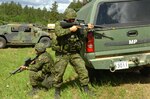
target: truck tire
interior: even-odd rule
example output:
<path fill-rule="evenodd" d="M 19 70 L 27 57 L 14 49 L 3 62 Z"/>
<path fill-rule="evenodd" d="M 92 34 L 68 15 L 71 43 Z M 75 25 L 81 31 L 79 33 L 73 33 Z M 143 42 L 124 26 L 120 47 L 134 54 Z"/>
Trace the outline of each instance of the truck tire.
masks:
<path fill-rule="evenodd" d="M 0 49 L 3 48 L 5 48 L 6 44 L 6 40 L 2 37 L 0 37 Z"/>
<path fill-rule="evenodd" d="M 141 75 L 144 76 L 149 76 L 150 74 L 150 67 L 143 67 L 140 71 Z"/>
<path fill-rule="evenodd" d="M 50 47 L 51 46 L 51 42 L 50 38 L 46 37 L 42 37 L 39 42 L 41 43 L 45 43 L 43 44 L 47 47 Z"/>

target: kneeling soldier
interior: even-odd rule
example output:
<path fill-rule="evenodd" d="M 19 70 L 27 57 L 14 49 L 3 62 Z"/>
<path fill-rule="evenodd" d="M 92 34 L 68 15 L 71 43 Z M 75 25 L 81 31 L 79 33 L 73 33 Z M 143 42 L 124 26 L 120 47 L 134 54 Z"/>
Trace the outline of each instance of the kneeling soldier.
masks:
<path fill-rule="evenodd" d="M 52 88 L 53 82 L 53 77 L 54 77 L 53 73 L 54 69 L 53 68 L 54 62 L 50 54 L 46 52 L 46 48 L 43 43 L 39 43 L 35 45 L 35 47 L 36 55 L 37 55 L 34 61 L 32 61 L 29 67 L 21 66 L 22 71 L 23 70 L 27 70 L 31 71 L 29 73 L 30 83 L 32 87 L 32 89 L 30 93 L 29 91 L 29 95 L 33 95 L 37 93 L 38 91 L 38 90 L 42 89 L 46 89 L 47 91 L 51 86 Z"/>

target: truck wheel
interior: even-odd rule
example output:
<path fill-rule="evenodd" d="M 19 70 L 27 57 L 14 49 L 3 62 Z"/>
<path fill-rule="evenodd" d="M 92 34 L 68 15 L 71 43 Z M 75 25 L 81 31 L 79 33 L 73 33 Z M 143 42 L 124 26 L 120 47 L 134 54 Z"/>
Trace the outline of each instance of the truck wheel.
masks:
<path fill-rule="evenodd" d="M 50 47 L 51 46 L 51 42 L 50 38 L 46 37 L 42 37 L 39 42 L 41 43 L 45 43 L 43 44 L 47 47 Z"/>
<path fill-rule="evenodd" d="M 150 74 L 150 67 L 145 67 L 140 70 L 141 75 L 145 76 L 149 76 Z"/>
<path fill-rule="evenodd" d="M 6 40 L 2 37 L 0 37 L 0 48 L 4 48 L 6 45 Z"/>

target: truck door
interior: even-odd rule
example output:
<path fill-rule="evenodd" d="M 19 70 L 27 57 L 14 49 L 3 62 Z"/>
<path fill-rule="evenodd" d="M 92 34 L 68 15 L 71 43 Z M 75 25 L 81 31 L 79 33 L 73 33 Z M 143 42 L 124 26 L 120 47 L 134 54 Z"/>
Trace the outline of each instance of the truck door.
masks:
<path fill-rule="evenodd" d="M 13 25 L 9 25 L 7 28 L 7 32 L 4 33 L 6 34 L 4 34 L 8 42 L 15 43 L 20 43 L 21 42 L 20 39 L 21 37 L 19 33 L 19 27 L 16 25 L 17 26 Z"/>
<path fill-rule="evenodd" d="M 31 27 L 29 26 L 20 26 L 19 28 L 19 32 L 21 36 L 21 42 L 24 43 L 28 43 L 26 44 L 31 43 L 32 43 L 32 36 Z"/>

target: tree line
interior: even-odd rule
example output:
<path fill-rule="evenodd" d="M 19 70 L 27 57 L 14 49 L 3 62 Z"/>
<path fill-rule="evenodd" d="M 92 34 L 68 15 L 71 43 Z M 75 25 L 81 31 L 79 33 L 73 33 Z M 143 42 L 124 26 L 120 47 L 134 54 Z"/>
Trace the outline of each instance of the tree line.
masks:
<path fill-rule="evenodd" d="M 39 8 L 35 9 L 34 7 L 30 7 L 27 5 L 24 7 L 22 7 L 20 3 L 16 3 L 13 1 L 9 2 L 5 2 L 4 4 L 4 2 L 0 4 L 0 21 L 1 25 L 3 23 L 15 23 L 13 22 L 20 23 L 33 23 L 45 25 L 49 23 L 53 23 L 59 20 L 62 20 L 64 16 L 63 13 L 58 12 L 58 5 L 56 1 L 53 3 L 51 8 L 50 9 L 46 9 L 45 7 L 42 9 Z M 68 8 L 72 8 L 76 10 L 77 12 L 83 5 L 83 3 L 78 0 L 73 0 L 68 7 Z"/>
<path fill-rule="evenodd" d="M 45 7 L 42 9 L 38 8 L 38 9 L 33 8 L 35 7 L 30 7 L 26 5 L 25 7 L 22 7 L 21 4 L 13 2 L 12 0 L 10 3 L 6 2 L 7 3 L 2 3 L 0 6 L 0 18 L 1 22 L 6 22 L 10 23 L 12 22 L 27 23 L 32 23 L 43 24 L 47 24 L 49 22 L 53 22 L 53 20 L 50 20 L 51 14 L 54 11 L 50 11 L 45 8 Z M 57 15 L 61 14 L 56 10 Z M 53 4 L 53 6 L 57 6 L 55 5 Z M 55 4 L 57 4 L 56 2 Z"/>

